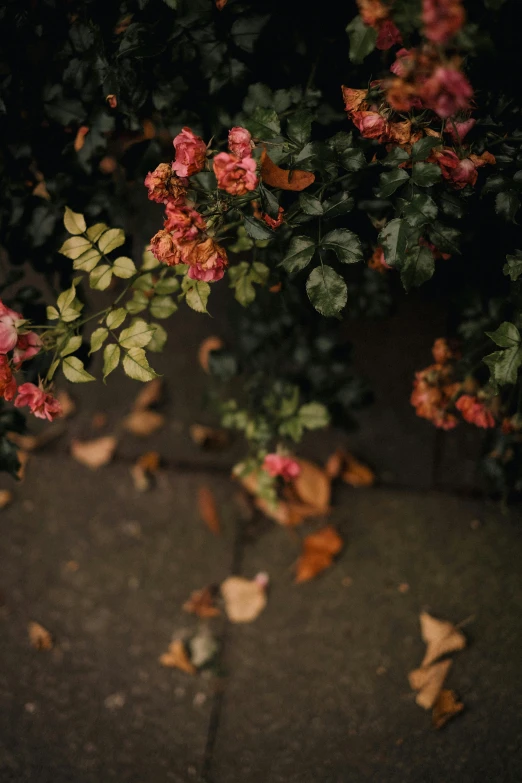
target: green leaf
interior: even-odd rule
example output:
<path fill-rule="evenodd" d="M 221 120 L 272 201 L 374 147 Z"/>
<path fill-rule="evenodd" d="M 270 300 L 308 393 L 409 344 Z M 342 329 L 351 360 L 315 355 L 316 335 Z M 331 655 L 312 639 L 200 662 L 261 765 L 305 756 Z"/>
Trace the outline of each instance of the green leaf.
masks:
<path fill-rule="evenodd" d="M 68 289 L 60 293 L 57 299 L 57 305 L 60 312 L 62 312 L 66 309 L 70 307 L 74 301 L 76 296 L 76 289 L 74 285 Z"/>
<path fill-rule="evenodd" d="M 170 296 L 154 296 L 151 301 L 150 306 L 150 312 L 153 317 L 161 319 L 167 318 L 171 315 L 179 308 Z"/>
<path fill-rule="evenodd" d="M 82 214 L 73 212 L 70 208 L 66 206 L 64 217 L 64 225 L 69 234 L 76 235 L 86 232 L 86 224 L 84 216 Z"/>
<path fill-rule="evenodd" d="M 397 267 L 400 271 L 402 281 L 405 289 L 408 290 L 414 286 L 418 286 L 425 282 L 432 277 L 435 269 L 435 264 L 432 252 L 429 248 L 422 246 L 416 246 L 406 254 L 403 262 L 397 263 Z"/>
<path fill-rule="evenodd" d="M 200 281 L 194 281 L 194 284 L 186 291 L 186 301 L 189 307 L 197 312 L 203 313 L 207 313 L 207 304 L 210 293 L 210 286 L 208 283 Z"/>
<path fill-rule="evenodd" d="M 280 424 L 278 428 L 278 432 L 281 437 L 291 437 L 295 442 L 299 442 L 302 438 L 303 434 L 303 425 L 298 416 L 294 416 L 287 419 Z"/>
<path fill-rule="evenodd" d="M 306 267 L 311 260 L 315 252 L 316 248 L 315 242 L 307 236 L 296 236 L 291 239 L 286 256 L 282 260 L 281 264 L 291 277 Z"/>
<path fill-rule="evenodd" d="M 112 268 L 107 264 L 101 264 L 91 271 L 89 278 L 89 284 L 91 288 L 98 290 L 106 290 L 110 285 L 112 277 Z"/>
<path fill-rule="evenodd" d="M 404 256 L 406 251 L 407 235 L 407 224 L 401 219 L 394 218 L 381 231 L 378 238 L 379 243 L 383 249 L 386 261 L 391 266 L 395 266 Z"/>
<path fill-rule="evenodd" d="M 65 345 L 60 352 L 60 356 L 63 357 L 73 353 L 81 346 L 82 340 L 81 336 L 76 335 L 70 337 L 67 341 Z"/>
<path fill-rule="evenodd" d="M 84 382 L 95 381 L 96 379 L 84 369 L 84 363 L 74 356 L 67 356 L 62 363 L 62 370 L 67 380 L 74 383 L 80 383 Z"/>
<path fill-rule="evenodd" d="M 459 219 L 464 216 L 464 205 L 462 199 L 457 194 L 447 191 L 443 191 L 440 195 L 440 205 L 444 213 L 452 218 Z"/>
<path fill-rule="evenodd" d="M 518 328 L 512 323 L 508 322 L 504 322 L 493 332 L 486 332 L 487 336 L 494 341 L 497 346 L 505 348 L 511 348 L 519 345 L 521 341 L 521 336 Z"/>
<path fill-rule="evenodd" d="M 123 322 L 127 316 L 127 312 L 125 308 L 117 308 L 109 312 L 106 318 L 106 324 L 109 329 L 114 329 L 120 326 Z"/>
<path fill-rule="evenodd" d="M 255 298 L 255 290 L 249 275 L 247 274 L 241 274 L 233 285 L 235 292 L 235 298 L 244 308 L 253 302 Z"/>
<path fill-rule="evenodd" d="M 253 239 L 259 240 L 272 239 L 274 235 L 272 231 L 262 222 L 255 218 L 243 215 L 243 224 L 248 235 Z"/>
<path fill-rule="evenodd" d="M 395 191 L 409 179 L 409 175 L 406 170 L 397 168 L 388 172 L 384 172 L 380 175 L 379 186 L 379 196 L 382 198 L 387 198 L 392 195 Z"/>
<path fill-rule="evenodd" d="M 365 25 L 360 15 L 358 15 L 350 22 L 346 28 L 349 38 L 350 43 L 349 56 L 351 62 L 356 64 L 360 63 L 374 50 L 377 39 L 377 31 L 372 27 Z"/>
<path fill-rule="evenodd" d="M 494 352 L 484 357 L 483 361 L 490 369 L 492 379 L 501 385 L 510 384 L 516 384 L 518 376 L 518 370 L 522 362 L 522 347 L 515 346 L 508 349 Z"/>
<path fill-rule="evenodd" d="M 144 349 L 139 347 L 133 347 L 126 352 L 123 359 L 123 367 L 125 374 L 136 380 L 143 382 L 149 381 L 157 377 L 157 373 L 149 366 Z"/>
<path fill-rule="evenodd" d="M 143 291 L 137 290 L 134 291 L 132 299 L 126 302 L 125 308 L 130 314 L 135 315 L 144 310 L 148 307 L 149 303 L 149 299 Z"/>
<path fill-rule="evenodd" d="M 514 190 L 507 190 L 497 194 L 495 201 L 495 212 L 507 221 L 511 222 L 515 222 L 515 216 L 520 206 L 520 199 Z"/>
<path fill-rule="evenodd" d="M 329 424 L 330 418 L 327 408 L 322 404 L 317 402 L 313 402 L 301 406 L 298 413 L 299 419 L 306 429 L 316 429 L 325 427 Z"/>
<path fill-rule="evenodd" d="M 260 183 L 259 186 L 259 190 L 262 208 L 268 215 L 274 219 L 278 218 L 279 210 L 279 203 L 273 192 Z"/>
<path fill-rule="evenodd" d="M 152 338 L 153 331 L 148 323 L 141 319 L 137 319 L 127 328 L 122 330 L 120 334 L 119 341 L 120 346 L 125 349 L 129 349 L 137 347 L 143 348 L 149 343 Z"/>
<path fill-rule="evenodd" d="M 323 206 L 320 200 L 314 196 L 307 193 L 301 192 L 299 196 L 299 206 L 306 214 L 314 216 L 321 216 L 323 213 Z"/>
<path fill-rule="evenodd" d="M 459 254 L 460 252 L 458 241 L 461 235 L 460 231 L 437 221 L 435 221 L 428 226 L 428 234 L 430 240 L 440 251 L 451 254 Z"/>
<path fill-rule="evenodd" d="M 60 253 L 72 260 L 76 259 L 92 247 L 90 240 L 82 236 L 73 236 L 65 241 L 59 250 Z"/>
<path fill-rule="evenodd" d="M 48 320 L 55 320 L 59 319 L 60 315 L 58 311 L 55 307 L 51 306 L 47 306 L 46 311 L 46 316 Z"/>
<path fill-rule="evenodd" d="M 414 143 L 412 150 L 412 158 L 413 162 L 424 161 L 430 154 L 433 147 L 441 145 L 441 140 L 428 136 L 427 136 Z"/>
<path fill-rule="evenodd" d="M 514 255 L 507 255 L 506 258 L 507 263 L 504 265 L 503 270 L 504 274 L 510 277 L 513 282 L 517 280 L 522 273 L 522 250 L 516 250 Z"/>
<path fill-rule="evenodd" d="M 320 247 L 334 251 L 339 261 L 348 264 L 356 263 L 363 260 L 363 252 L 361 242 L 358 236 L 347 229 L 339 228 L 341 229 L 335 229 L 325 235 L 320 244 Z"/>
<path fill-rule="evenodd" d="M 251 53 L 253 52 L 255 43 L 260 34 L 261 30 L 265 26 L 271 15 L 250 15 L 241 15 L 233 24 L 230 30 L 231 37 L 237 45 L 245 51 Z"/>
<path fill-rule="evenodd" d="M 107 254 L 121 245 L 125 242 L 125 235 L 123 229 L 110 228 L 100 238 L 98 241 L 98 247 L 102 253 Z"/>
<path fill-rule="evenodd" d="M 352 197 L 345 191 L 341 191 L 322 203 L 324 210 L 323 215 L 323 219 L 327 220 L 335 218 L 343 215 L 350 211 L 353 207 L 354 201 Z"/>
<path fill-rule="evenodd" d="M 303 145 L 310 139 L 311 133 L 311 127 L 313 116 L 308 110 L 299 110 L 289 118 L 287 125 L 287 132 L 290 139 L 299 145 Z"/>
<path fill-rule="evenodd" d="M 154 352 L 161 352 L 163 349 L 167 339 L 167 333 L 165 329 L 160 324 L 156 323 L 152 323 L 150 324 L 154 331 L 153 336 L 147 347 L 148 350 Z"/>
<path fill-rule="evenodd" d="M 339 160 L 342 166 L 347 170 L 353 172 L 360 170 L 366 166 L 366 159 L 362 150 L 353 148 L 343 151 L 339 156 Z"/>
<path fill-rule="evenodd" d="M 154 288 L 155 294 L 160 295 L 166 295 L 174 293 L 179 290 L 180 284 L 177 278 L 173 276 L 167 276 L 159 279 Z"/>
<path fill-rule="evenodd" d="M 120 278 L 127 279 L 133 276 L 137 271 L 134 263 L 132 259 L 128 257 L 121 256 L 116 259 L 113 264 L 112 268 L 113 274 Z"/>
<path fill-rule="evenodd" d="M 392 150 L 380 163 L 384 166 L 397 167 L 399 164 L 409 160 L 409 155 L 407 151 L 399 147 L 394 147 Z"/>
<path fill-rule="evenodd" d="M 437 217 L 438 209 L 435 203 L 431 197 L 424 193 L 416 193 L 413 197 L 410 203 L 404 208 L 403 215 L 408 224 L 413 227 L 418 227 L 423 225 L 432 221 Z"/>
<path fill-rule="evenodd" d="M 314 269 L 311 273 L 307 281 L 306 286 L 308 296 L 312 304 L 318 312 L 327 317 L 337 317 L 346 304 L 347 300 L 347 289 L 346 284 L 342 277 L 331 267 L 327 265 L 322 265 Z"/>
<path fill-rule="evenodd" d="M 105 223 L 98 223 L 88 228 L 86 232 L 91 242 L 95 243 L 108 228 Z"/>
<path fill-rule="evenodd" d="M 103 379 L 105 380 L 112 371 L 117 368 L 120 360 L 121 352 L 119 345 L 115 344 L 110 344 L 104 347 Z"/>
<path fill-rule="evenodd" d="M 255 138 L 266 140 L 279 136 L 281 131 L 279 118 L 276 112 L 272 109 L 265 108 L 257 105 L 252 115 L 245 123 L 247 128 Z"/>
<path fill-rule="evenodd" d="M 250 277 L 253 282 L 262 285 L 266 285 L 269 277 L 270 271 L 268 266 L 262 262 L 254 261 L 250 268 Z"/>
<path fill-rule="evenodd" d="M 89 249 L 73 261 L 73 268 L 76 270 L 88 273 L 94 269 L 101 258 L 101 255 L 98 249 L 94 247 L 90 247 Z"/>
<path fill-rule="evenodd" d="M 91 336 L 91 347 L 89 353 L 89 355 L 99 350 L 107 338 L 109 333 L 107 328 L 100 327 L 93 332 Z"/>
<path fill-rule="evenodd" d="M 412 174 L 412 182 L 420 186 L 427 187 L 431 186 L 440 181 L 442 176 L 440 168 L 437 164 L 427 163 L 417 163 L 413 165 Z"/>
<path fill-rule="evenodd" d="M 47 375 L 47 381 L 51 381 L 60 363 L 60 358 L 56 358 L 51 364 L 48 370 Z"/>

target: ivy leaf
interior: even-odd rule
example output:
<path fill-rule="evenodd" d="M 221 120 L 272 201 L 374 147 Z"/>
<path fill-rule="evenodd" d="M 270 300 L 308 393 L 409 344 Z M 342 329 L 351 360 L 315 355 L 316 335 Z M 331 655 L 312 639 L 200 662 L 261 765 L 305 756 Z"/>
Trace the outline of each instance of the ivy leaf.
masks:
<path fill-rule="evenodd" d="M 319 216 L 323 215 L 323 206 L 320 200 L 314 196 L 303 192 L 299 196 L 299 205 L 304 212 L 308 215 L 315 216 Z"/>
<path fill-rule="evenodd" d="M 414 286 L 418 286 L 425 282 L 432 277 L 435 269 L 435 263 L 432 252 L 429 248 L 421 246 L 416 246 L 406 254 L 403 262 L 396 264 L 400 271 L 402 281 L 405 289 L 408 290 Z"/>
<path fill-rule="evenodd" d="M 64 225 L 69 234 L 76 235 L 86 232 L 86 224 L 84 216 L 81 214 L 73 212 L 69 207 L 66 207 L 64 217 Z"/>
<path fill-rule="evenodd" d="M 114 329 L 120 326 L 123 322 L 127 316 L 127 312 L 125 308 L 118 308 L 110 311 L 106 318 L 106 324 L 109 329 Z"/>
<path fill-rule="evenodd" d="M 194 285 L 187 290 L 186 295 L 186 300 L 189 307 L 197 312 L 203 313 L 207 313 L 207 304 L 210 293 L 210 286 L 208 283 L 200 281 L 194 281 Z"/>
<path fill-rule="evenodd" d="M 432 221 L 437 217 L 438 209 L 435 203 L 431 197 L 424 193 L 416 193 L 404 209 L 403 214 L 405 219 L 410 226 L 415 227 L 421 226 Z"/>
<path fill-rule="evenodd" d="M 273 232 L 261 221 L 255 218 L 243 215 L 243 217 L 245 230 L 252 239 L 260 240 L 273 239 Z"/>
<path fill-rule="evenodd" d="M 433 147 L 441 145 L 441 140 L 429 136 L 427 136 L 414 143 L 412 150 L 412 158 L 413 162 L 424 161 L 430 154 Z"/>
<path fill-rule="evenodd" d="M 171 315 L 178 309 L 177 305 L 170 296 L 154 296 L 151 301 L 150 306 L 150 313 L 155 318 L 163 319 L 167 318 Z"/>
<path fill-rule="evenodd" d="M 98 290 L 106 290 L 110 285 L 112 277 L 112 267 L 106 264 L 101 264 L 92 270 L 89 276 L 89 284 L 91 288 Z"/>
<path fill-rule="evenodd" d="M 514 384 L 517 382 L 518 370 L 522 362 L 522 349 L 519 345 L 503 350 L 494 352 L 484 357 L 483 361 L 490 369 L 492 379 L 501 385 L 510 384 Z"/>
<path fill-rule="evenodd" d="M 440 168 L 437 164 L 427 163 L 414 163 L 412 171 L 412 182 L 423 187 L 429 187 L 440 181 L 442 176 Z"/>
<path fill-rule="evenodd" d="M 322 240 L 320 246 L 325 249 L 332 250 L 336 255 L 339 261 L 346 264 L 357 263 L 363 259 L 363 252 L 361 242 L 358 236 L 347 229 L 335 229 L 328 233 Z"/>
<path fill-rule="evenodd" d="M 91 336 L 91 347 L 89 353 L 89 355 L 99 350 L 107 338 L 109 333 L 107 328 L 100 327 L 93 332 Z"/>
<path fill-rule="evenodd" d="M 390 172 L 385 172 L 380 175 L 379 186 L 379 196 L 382 198 L 387 198 L 392 195 L 395 191 L 409 179 L 409 173 L 403 169 L 396 168 L 391 170 Z"/>
<path fill-rule="evenodd" d="M 84 382 L 95 381 L 96 379 L 84 369 L 84 363 L 75 356 L 67 356 L 62 363 L 62 370 L 67 380 L 74 383 L 80 383 Z"/>
<path fill-rule="evenodd" d="M 107 254 L 121 245 L 125 242 L 125 235 L 122 229 L 111 228 L 104 232 L 98 241 L 98 247 L 103 254 Z"/>
<path fill-rule="evenodd" d="M 377 31 L 372 27 L 365 25 L 360 15 L 358 15 L 350 22 L 346 28 L 349 38 L 350 43 L 349 56 L 351 62 L 359 64 L 374 50 L 377 39 Z"/>
<path fill-rule="evenodd" d="M 92 247 L 92 244 L 90 240 L 81 236 L 73 236 L 66 240 L 58 251 L 59 252 L 72 260 L 76 259 Z"/>
<path fill-rule="evenodd" d="M 109 344 L 104 349 L 103 377 L 104 381 L 112 371 L 117 368 L 120 360 L 121 352 L 119 345 L 115 344 Z"/>
<path fill-rule="evenodd" d="M 323 203 L 324 212 L 323 213 L 323 219 L 332 219 L 345 214 L 353 208 L 354 200 L 346 191 L 341 191 Z"/>
<path fill-rule="evenodd" d="M 323 315 L 327 317 L 337 317 L 346 304 L 347 300 L 347 287 L 345 282 L 341 276 L 331 267 L 327 265 L 322 265 L 314 269 L 311 273 L 306 284 L 306 288 L 309 299 L 316 310 Z"/>
<path fill-rule="evenodd" d="M 289 138 L 297 144 L 302 146 L 310 139 L 311 133 L 311 127 L 313 116 L 308 110 L 299 110 L 289 118 L 287 125 L 287 131 Z"/>
<path fill-rule="evenodd" d="M 121 331 L 119 339 L 119 343 L 122 348 L 127 349 L 138 347 L 143 348 L 149 343 L 152 337 L 152 331 L 153 331 L 148 323 L 141 319 L 136 319 L 131 325 L 131 326 Z"/>
<path fill-rule="evenodd" d="M 296 274 L 307 266 L 311 260 L 315 252 L 316 248 L 315 242 L 307 236 L 296 236 L 291 239 L 286 256 L 282 260 L 281 264 L 291 277 Z"/>
<path fill-rule="evenodd" d="M 507 190 L 497 194 L 495 201 L 495 212 L 507 221 L 515 223 L 515 216 L 520 206 L 520 199 L 514 190 Z"/>
<path fill-rule="evenodd" d="M 125 354 L 122 362 L 124 371 L 129 377 L 142 382 L 146 382 L 158 377 L 156 373 L 149 365 L 144 349 L 139 347 L 132 347 Z"/>
<path fill-rule="evenodd" d="M 504 265 L 503 270 L 504 274 L 510 277 L 513 282 L 517 280 L 522 273 L 522 250 L 516 250 L 514 255 L 507 255 L 506 258 L 507 263 Z"/>
<path fill-rule="evenodd" d="M 112 269 L 113 274 L 120 278 L 127 279 L 133 276 L 137 271 L 134 263 L 132 259 L 128 257 L 121 256 L 116 259 L 113 264 Z"/>
<path fill-rule="evenodd" d="M 330 419 L 328 411 L 325 405 L 317 402 L 313 402 L 301 406 L 298 412 L 299 420 L 306 429 L 316 429 L 326 427 L 329 423 Z"/>
<path fill-rule="evenodd" d="M 519 345 L 521 341 L 521 337 L 519 329 L 512 323 L 508 322 L 504 322 L 493 332 L 486 332 L 486 335 L 495 342 L 496 345 L 503 348 L 511 348 Z"/>
<path fill-rule="evenodd" d="M 252 115 L 246 122 L 245 125 L 254 137 L 264 140 L 271 139 L 280 135 L 281 128 L 279 119 L 277 113 L 272 109 L 268 109 L 257 105 Z"/>
<path fill-rule="evenodd" d="M 404 257 L 406 249 L 407 237 L 407 226 L 405 221 L 395 218 L 389 222 L 381 231 L 378 238 L 379 243 L 383 249 L 386 261 L 390 266 L 394 266 L 399 263 Z"/>

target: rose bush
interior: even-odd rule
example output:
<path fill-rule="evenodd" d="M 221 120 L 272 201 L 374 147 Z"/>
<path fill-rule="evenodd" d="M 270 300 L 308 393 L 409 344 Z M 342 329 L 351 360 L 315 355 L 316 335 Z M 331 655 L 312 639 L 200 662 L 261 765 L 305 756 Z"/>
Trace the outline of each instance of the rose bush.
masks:
<path fill-rule="evenodd" d="M 261 15 L 255 4 L 143 0 L 123 3 L 108 22 L 102 21 L 101 5 L 93 0 L 65 14 L 51 4 L 32 13 L 19 14 L 11 1 L 0 12 L 22 35 L 29 62 L 40 62 L 54 40 L 56 54 L 30 84 L 12 65 L 20 61 L 20 41 L 7 41 L 4 77 L 7 187 L 3 195 L 2 241 L 14 266 L 6 280 L 0 315 L 0 387 L 4 400 L 51 419 L 58 414 L 51 387 L 59 369 L 72 382 L 95 380 L 87 368 L 83 326 L 96 319 L 89 353 L 103 349 L 105 378 L 120 365 L 129 376 L 144 381 L 154 377 L 148 354 L 162 349 L 167 335 L 159 320 L 171 316 L 183 304 L 206 314 L 213 285 L 229 286 L 241 308 L 235 346 L 210 353 L 209 368 L 220 388 L 218 410 L 223 425 L 243 431 L 250 447 L 241 472 L 264 468 L 263 492 L 272 498 L 279 479 L 294 471 L 291 452 L 306 430 L 347 421 L 366 391 L 350 369 L 334 319 L 356 315 L 385 317 L 399 281 L 406 290 L 422 285 L 450 291 L 452 331 L 433 346 L 434 363 L 412 378 L 412 412 L 444 430 L 471 425 L 486 431 L 484 468 L 504 494 L 522 489 L 520 284 L 522 251 L 517 250 L 516 221 L 520 206 L 522 151 L 517 97 L 510 80 L 516 48 L 514 0 L 485 0 L 473 4 L 452 0 L 358 0 L 356 8 L 320 13 L 325 32 L 318 35 L 319 10 L 267 2 Z M 113 254 L 128 241 L 123 230 L 108 225 L 121 219 L 125 191 L 140 187 L 157 206 L 157 226 L 139 266 L 127 255 Z M 34 288 L 20 285 L 19 264 L 30 256 L 37 270 L 59 277 L 64 290 L 45 312 Z M 114 305 L 84 316 L 84 286 L 105 291 L 115 278 Z M 17 459 L 6 433 L 24 425 L 10 407 L 1 430 L 4 466 L 15 471 Z M 55 249 L 66 204 L 64 223 L 68 233 L 57 261 Z M 288 43 L 288 28 L 300 46 Z"/>

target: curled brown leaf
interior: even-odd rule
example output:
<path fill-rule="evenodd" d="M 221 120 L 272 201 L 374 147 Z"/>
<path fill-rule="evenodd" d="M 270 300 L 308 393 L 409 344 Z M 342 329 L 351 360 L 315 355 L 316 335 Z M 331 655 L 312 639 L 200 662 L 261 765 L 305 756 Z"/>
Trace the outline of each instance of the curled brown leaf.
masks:
<path fill-rule="evenodd" d="M 310 186 L 315 180 L 315 175 L 310 172 L 298 169 L 290 170 L 282 169 L 273 162 L 268 155 L 265 148 L 263 149 L 260 162 L 261 163 L 260 170 L 261 178 L 264 183 L 273 187 L 289 191 L 301 191 Z"/>

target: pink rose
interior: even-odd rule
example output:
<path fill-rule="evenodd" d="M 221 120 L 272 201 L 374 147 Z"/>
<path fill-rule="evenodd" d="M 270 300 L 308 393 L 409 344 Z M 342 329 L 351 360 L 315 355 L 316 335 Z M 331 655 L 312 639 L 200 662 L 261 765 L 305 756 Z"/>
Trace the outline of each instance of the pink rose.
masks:
<path fill-rule="evenodd" d="M 215 282 L 221 279 L 224 275 L 228 262 L 226 251 L 217 243 L 208 236 L 203 242 L 194 242 L 184 247 L 187 251 L 183 256 L 183 261 L 189 264 L 190 267 L 187 274 L 189 278 L 206 282 Z"/>
<path fill-rule="evenodd" d="M 15 379 L 13 377 L 9 361 L 5 355 L 0 355 L 0 396 L 7 401 L 11 401 L 16 393 L 17 387 Z"/>
<path fill-rule="evenodd" d="M 265 457 L 262 467 L 271 477 L 281 476 L 285 481 L 289 481 L 297 477 L 300 473 L 300 467 L 297 461 L 291 458 L 280 455 L 276 453 L 272 453 L 265 456 Z"/>
<path fill-rule="evenodd" d="M 385 141 L 388 134 L 388 125 L 385 119 L 379 113 L 371 111 L 357 111 L 352 114 L 352 119 L 355 125 L 360 131 L 363 137 Z"/>
<path fill-rule="evenodd" d="M 465 12 L 461 0 L 423 0 L 422 20 L 424 25 L 423 34 L 432 42 L 438 44 L 444 44 L 463 27 L 465 19 Z"/>
<path fill-rule="evenodd" d="M 18 335 L 15 322 L 22 319 L 22 315 L 5 306 L 0 299 L 0 354 L 6 354 L 15 347 L 18 339 Z"/>
<path fill-rule="evenodd" d="M 42 389 L 31 383 L 25 383 L 18 388 L 18 394 L 14 403 L 15 407 L 22 407 L 29 406 L 31 412 L 37 417 L 51 421 L 62 413 L 62 409 L 60 403 L 51 394 L 47 393 Z"/>
<path fill-rule="evenodd" d="M 180 177 L 188 177 L 200 171 L 204 168 L 206 153 L 206 147 L 205 143 L 201 137 L 195 135 L 190 128 L 184 127 L 180 133 L 174 138 L 173 143 L 175 150 L 175 160 L 172 165 L 172 170 Z"/>
<path fill-rule="evenodd" d="M 240 159 L 232 154 L 222 152 L 215 156 L 213 163 L 214 172 L 216 176 L 218 188 L 224 190 L 228 193 L 235 196 L 245 195 L 247 192 L 252 191 L 257 187 L 258 181 L 256 174 L 256 161 L 250 156 Z"/>
<path fill-rule="evenodd" d="M 402 37 L 400 32 L 392 20 L 386 19 L 379 28 L 378 36 L 375 45 L 378 50 L 387 50 L 396 44 L 402 44 Z"/>
<path fill-rule="evenodd" d="M 438 66 L 427 80 L 421 86 L 421 97 L 425 104 L 444 119 L 454 115 L 460 110 L 465 110 L 469 109 L 473 91 L 472 87 L 466 78 L 461 72 L 454 68 Z"/>
<path fill-rule="evenodd" d="M 468 184 L 474 186 L 477 180 L 478 175 L 477 168 L 474 162 L 469 158 L 460 159 L 454 151 L 448 148 L 444 148 L 443 150 L 435 151 L 433 155 L 440 167 L 443 177 L 452 182 L 457 189 L 462 189 Z"/>
<path fill-rule="evenodd" d="M 158 203 L 166 203 L 184 196 L 186 192 L 186 186 L 187 182 L 174 175 L 172 169 L 172 164 L 162 163 L 152 172 L 149 172 L 145 178 L 144 183 L 148 190 L 148 198 Z"/>
<path fill-rule="evenodd" d="M 167 230 L 160 230 L 151 239 L 149 248 L 157 260 L 170 266 L 180 263 L 181 259 L 181 249 L 176 239 Z"/>
<path fill-rule="evenodd" d="M 228 138 L 228 147 L 231 153 L 235 155 L 239 158 L 243 158 L 251 155 L 252 150 L 254 146 L 250 132 L 245 128 L 239 126 L 235 126 L 229 131 Z"/>
<path fill-rule="evenodd" d="M 396 54 L 396 59 L 390 68 L 390 71 L 401 78 L 405 77 L 413 60 L 412 53 L 407 48 L 401 48 Z"/>
<path fill-rule="evenodd" d="M 18 340 L 13 353 L 13 359 L 15 364 L 18 367 L 25 361 L 33 357 L 40 351 L 42 344 L 40 337 L 34 332 L 29 332 L 18 336 Z"/>
<path fill-rule="evenodd" d="M 491 428 L 495 426 L 495 420 L 492 414 L 478 398 L 467 394 L 463 394 L 454 405 L 461 413 L 465 421 L 473 424 L 478 427 L 485 428 Z"/>
<path fill-rule="evenodd" d="M 464 139 L 468 132 L 473 128 L 476 123 L 475 119 L 471 118 L 462 122 L 453 122 L 450 120 L 446 120 L 444 130 L 456 144 L 460 144 Z"/>
<path fill-rule="evenodd" d="M 166 219 L 164 225 L 165 230 L 172 233 L 175 239 L 181 242 L 193 240 L 198 235 L 199 231 L 205 230 L 206 224 L 202 216 L 192 206 L 171 201 L 166 204 Z"/>

